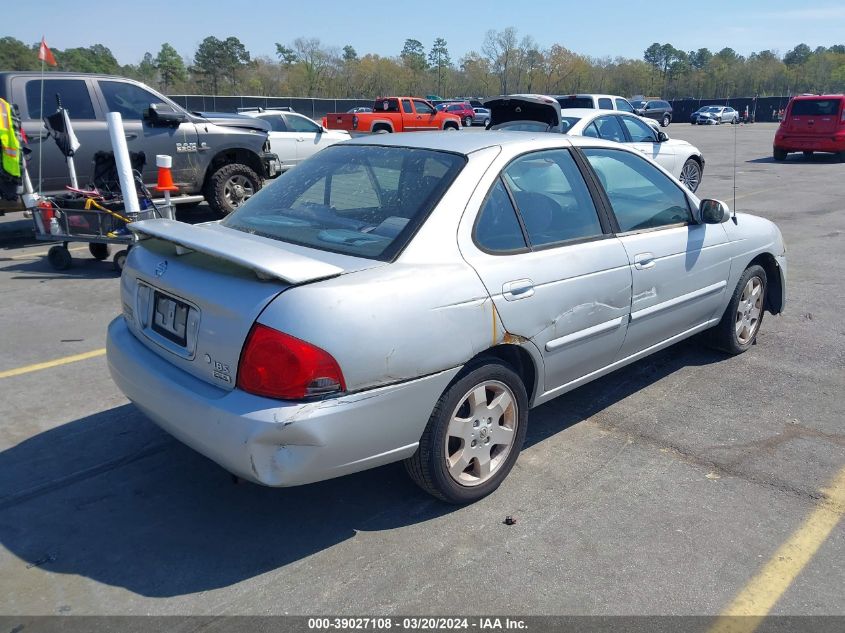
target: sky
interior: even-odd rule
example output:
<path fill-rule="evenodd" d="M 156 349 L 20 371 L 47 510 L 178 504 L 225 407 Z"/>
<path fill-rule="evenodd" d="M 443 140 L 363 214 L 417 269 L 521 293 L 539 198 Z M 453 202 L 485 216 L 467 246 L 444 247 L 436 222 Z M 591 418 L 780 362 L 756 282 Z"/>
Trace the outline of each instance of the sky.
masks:
<path fill-rule="evenodd" d="M 210 0 L 191 2 L 176 0 L 25 0 L 5 6 L 4 33 L 30 44 L 44 37 L 50 47 L 61 49 L 102 44 L 110 49 L 121 64 L 138 63 L 147 51 L 155 55 L 163 42 L 170 42 L 183 57 L 191 58 L 199 43 L 208 35 L 239 38 L 253 56 L 275 57 L 275 42 L 290 46 L 296 37 L 318 38 L 324 46 L 341 48 L 350 43 L 359 54 L 398 55 L 408 37 L 421 41 L 427 51 L 436 37 L 445 38 L 453 62 L 471 50 L 479 51 L 487 31 L 516 27 L 519 37 L 531 35 L 542 49 L 557 43 L 577 53 L 594 57 L 640 57 L 651 42 L 667 43 L 686 51 L 706 47 L 715 52 L 727 46 L 744 55 L 767 49 L 783 54 L 801 42 L 813 48 L 845 43 L 845 1 L 821 0 L 808 6 L 798 0 L 729 0 L 725 2 L 703 2 L 699 0 L 674 0 L 661 9 L 660 3 L 629 0 L 603 0 L 596 2 L 550 0 L 458 2 L 454 0 L 319 0 L 308 2 L 286 0 L 241 2 Z"/>

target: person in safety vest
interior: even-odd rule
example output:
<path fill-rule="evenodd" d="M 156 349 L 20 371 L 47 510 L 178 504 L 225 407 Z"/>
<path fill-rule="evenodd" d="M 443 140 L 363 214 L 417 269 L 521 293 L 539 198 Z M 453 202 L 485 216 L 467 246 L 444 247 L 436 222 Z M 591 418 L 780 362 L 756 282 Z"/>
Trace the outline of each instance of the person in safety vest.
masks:
<path fill-rule="evenodd" d="M 0 149 L 2 156 L 0 163 L 0 197 L 9 200 L 16 200 L 22 191 L 22 163 L 23 159 L 22 142 L 22 134 L 20 120 L 15 107 L 4 99 L 0 98 Z"/>

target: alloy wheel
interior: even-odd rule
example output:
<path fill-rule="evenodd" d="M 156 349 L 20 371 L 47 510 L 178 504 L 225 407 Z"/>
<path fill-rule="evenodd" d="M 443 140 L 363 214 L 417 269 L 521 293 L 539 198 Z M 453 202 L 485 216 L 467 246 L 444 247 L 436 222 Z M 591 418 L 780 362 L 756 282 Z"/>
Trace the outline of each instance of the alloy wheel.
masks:
<path fill-rule="evenodd" d="M 506 461 L 513 445 L 519 418 L 517 399 L 509 387 L 502 382 L 490 380 L 476 385 L 461 398 L 450 419 L 445 438 L 445 455 L 447 469 L 451 478 L 463 486 L 477 486 L 489 480 Z"/>
<path fill-rule="evenodd" d="M 747 345 L 755 336 L 760 326 L 763 307 L 763 282 L 759 277 L 755 276 L 750 278 L 744 287 L 738 303 L 735 319 L 735 329 L 737 340 L 740 345 Z"/>
<path fill-rule="evenodd" d="M 238 207 L 255 193 L 255 188 L 250 179 L 243 175 L 237 174 L 230 177 L 226 182 L 224 186 L 223 194 L 227 202 L 233 207 Z"/>

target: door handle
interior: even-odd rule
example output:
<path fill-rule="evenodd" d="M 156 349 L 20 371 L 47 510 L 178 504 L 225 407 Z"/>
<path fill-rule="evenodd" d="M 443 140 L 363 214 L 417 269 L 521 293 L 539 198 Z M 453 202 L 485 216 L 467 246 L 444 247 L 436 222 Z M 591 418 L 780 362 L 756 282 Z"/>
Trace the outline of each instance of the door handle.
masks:
<path fill-rule="evenodd" d="M 513 301 L 523 299 L 530 297 L 534 294 L 534 288 L 533 281 L 529 279 L 521 279 L 504 283 L 502 289 L 502 293 L 505 299 L 509 301 Z"/>
<path fill-rule="evenodd" d="M 651 253 L 641 253 L 634 256 L 634 264 L 636 269 L 643 270 L 649 269 L 654 267 L 655 265 L 654 255 Z"/>
<path fill-rule="evenodd" d="M 295 139 L 297 140 L 295 141 L 299 142 L 303 142 L 305 139 L 303 137 L 299 137 Z"/>
<path fill-rule="evenodd" d="M 124 138 L 128 141 L 129 140 L 133 140 L 138 138 L 138 134 L 136 133 L 126 133 Z"/>

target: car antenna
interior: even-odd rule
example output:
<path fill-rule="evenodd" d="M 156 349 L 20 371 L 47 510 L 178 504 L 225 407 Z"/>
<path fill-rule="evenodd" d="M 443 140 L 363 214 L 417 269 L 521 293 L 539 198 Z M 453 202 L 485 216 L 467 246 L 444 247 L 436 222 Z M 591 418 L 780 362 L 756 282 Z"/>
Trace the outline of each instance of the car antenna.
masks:
<path fill-rule="evenodd" d="M 732 221 L 736 226 L 738 223 L 736 213 L 736 199 L 737 183 L 736 179 L 737 175 L 737 141 L 739 124 L 733 126 L 735 131 L 733 165 L 733 192 L 732 215 Z"/>

